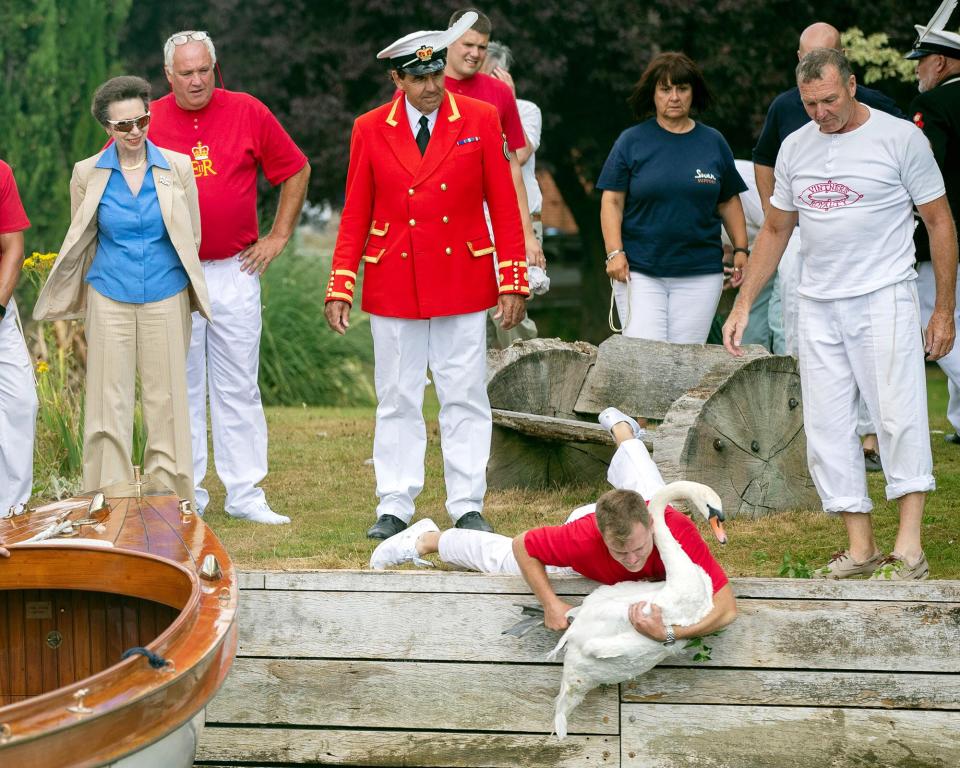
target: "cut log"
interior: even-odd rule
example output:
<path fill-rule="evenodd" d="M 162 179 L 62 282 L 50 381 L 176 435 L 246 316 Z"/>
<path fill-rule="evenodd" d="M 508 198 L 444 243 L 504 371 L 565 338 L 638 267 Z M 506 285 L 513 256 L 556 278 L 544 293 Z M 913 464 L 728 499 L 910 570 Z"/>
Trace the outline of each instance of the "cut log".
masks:
<path fill-rule="evenodd" d="M 585 342 L 566 343 L 556 339 L 534 339 L 513 344 L 505 350 L 488 351 L 487 386 L 491 407 L 500 409 L 570 419 L 575 418 L 574 406 L 589 371 L 596 359 L 597 348 Z"/>
<path fill-rule="evenodd" d="M 773 511 L 817 508 L 819 500 L 807 469 L 800 380 L 794 358 L 786 356 L 769 356 L 753 360 L 733 370 L 718 365 L 700 384 L 677 400 L 654 435 L 654 457 L 666 481 L 685 479 L 703 483 L 713 488 L 722 498 L 725 512 L 729 517 L 758 518 Z"/>
<path fill-rule="evenodd" d="M 770 356 L 760 345 L 746 345 L 744 358 L 734 358 L 720 345 L 678 344 L 625 337 L 614 335 L 602 342 L 598 348 L 596 362 L 581 390 L 574 406 L 576 412 L 592 418 L 612 404 L 629 415 L 646 419 L 662 420 L 674 402 L 691 388 L 696 387 L 704 376 L 718 367 L 732 371 L 757 358 Z"/>

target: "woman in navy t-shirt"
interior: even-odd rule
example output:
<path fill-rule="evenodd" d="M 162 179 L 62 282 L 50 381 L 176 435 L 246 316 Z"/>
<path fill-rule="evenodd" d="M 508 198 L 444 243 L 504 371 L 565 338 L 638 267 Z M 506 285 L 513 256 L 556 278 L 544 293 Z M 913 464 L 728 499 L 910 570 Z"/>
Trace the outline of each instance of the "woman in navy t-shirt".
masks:
<path fill-rule="evenodd" d="M 683 53 L 667 52 L 654 57 L 628 99 L 638 118 L 655 115 L 622 132 L 606 161 L 596 187 L 602 190 L 601 225 L 607 252 L 606 273 L 611 277 L 624 336 L 688 343 L 705 343 L 722 289 L 723 278 L 721 221 L 735 246 L 732 285 L 740 285 L 748 254 L 746 226 L 738 194 L 747 188 L 735 168 L 733 154 L 720 132 L 690 118 L 691 107 L 699 111 L 709 105 L 709 93 L 698 66 Z"/>

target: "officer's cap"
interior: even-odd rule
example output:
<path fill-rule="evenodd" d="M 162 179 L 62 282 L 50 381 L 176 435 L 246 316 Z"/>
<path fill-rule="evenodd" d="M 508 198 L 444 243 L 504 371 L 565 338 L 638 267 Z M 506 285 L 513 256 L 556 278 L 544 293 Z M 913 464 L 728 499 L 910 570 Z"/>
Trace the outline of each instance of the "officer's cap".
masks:
<path fill-rule="evenodd" d="M 440 31 L 418 31 L 405 36 L 380 51 L 377 55 L 377 59 L 388 59 L 390 68 L 415 75 L 424 75 L 443 70 L 446 62 L 446 47 L 458 39 L 476 22 L 478 16 L 474 11 L 466 12 L 451 28 Z"/>
<path fill-rule="evenodd" d="M 906 59 L 919 59 L 928 55 L 937 54 L 960 59 L 960 34 L 944 30 L 948 23 L 953 11 L 957 4 L 957 0 L 944 0 L 926 26 L 915 25 L 918 36 L 911 51 L 906 55 Z"/>
<path fill-rule="evenodd" d="M 906 59 L 919 59 L 932 54 L 937 54 L 960 59 L 960 34 L 946 31 L 928 31 L 924 26 L 916 25 L 918 33 L 918 38 L 910 52 L 906 55 Z"/>

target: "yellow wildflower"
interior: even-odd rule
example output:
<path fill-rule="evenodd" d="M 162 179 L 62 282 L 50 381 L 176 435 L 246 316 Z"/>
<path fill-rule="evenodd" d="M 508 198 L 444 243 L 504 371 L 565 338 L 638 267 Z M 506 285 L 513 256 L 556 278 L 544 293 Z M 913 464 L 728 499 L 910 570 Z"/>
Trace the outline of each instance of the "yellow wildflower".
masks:
<path fill-rule="evenodd" d="M 23 269 L 27 270 L 31 270 L 35 268 L 36 262 L 33 257 L 27 257 L 23 262 Z"/>
<path fill-rule="evenodd" d="M 41 375 L 47 373 L 49 370 L 49 365 L 45 360 L 40 360 L 36 362 L 35 370 L 36 368 L 36 373 Z"/>

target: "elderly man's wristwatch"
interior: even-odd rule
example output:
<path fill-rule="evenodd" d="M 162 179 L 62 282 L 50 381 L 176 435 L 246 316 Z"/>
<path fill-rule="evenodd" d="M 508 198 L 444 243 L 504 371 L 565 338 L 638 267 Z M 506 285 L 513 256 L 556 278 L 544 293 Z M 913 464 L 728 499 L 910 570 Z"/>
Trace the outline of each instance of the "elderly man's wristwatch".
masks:
<path fill-rule="evenodd" d="M 673 626 L 671 625 L 665 625 L 665 631 L 666 637 L 662 644 L 668 647 L 674 645 L 676 641 L 676 638 Z"/>

